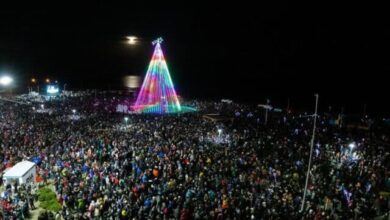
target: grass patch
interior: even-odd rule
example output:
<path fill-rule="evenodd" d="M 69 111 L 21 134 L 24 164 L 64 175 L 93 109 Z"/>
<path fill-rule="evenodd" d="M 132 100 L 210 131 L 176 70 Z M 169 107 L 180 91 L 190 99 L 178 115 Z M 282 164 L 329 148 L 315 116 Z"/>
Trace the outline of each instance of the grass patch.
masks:
<path fill-rule="evenodd" d="M 56 195 L 55 192 L 50 189 L 50 188 L 45 187 L 38 190 L 38 199 L 40 202 L 40 207 L 47 210 L 55 212 L 60 211 L 62 208 L 61 204 L 57 201 Z"/>

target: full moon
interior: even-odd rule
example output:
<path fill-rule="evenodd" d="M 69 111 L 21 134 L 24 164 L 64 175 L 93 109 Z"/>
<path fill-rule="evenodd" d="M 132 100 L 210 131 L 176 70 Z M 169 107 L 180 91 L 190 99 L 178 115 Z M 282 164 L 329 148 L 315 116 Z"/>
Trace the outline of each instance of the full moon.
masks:
<path fill-rule="evenodd" d="M 137 37 L 135 36 L 128 36 L 127 39 L 128 39 L 128 43 L 132 45 L 136 44 L 137 42 Z"/>

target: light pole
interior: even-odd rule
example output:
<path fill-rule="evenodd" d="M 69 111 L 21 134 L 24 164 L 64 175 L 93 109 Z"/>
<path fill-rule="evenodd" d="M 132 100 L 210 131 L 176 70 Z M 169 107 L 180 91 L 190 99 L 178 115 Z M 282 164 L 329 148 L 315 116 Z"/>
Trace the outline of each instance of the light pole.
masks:
<path fill-rule="evenodd" d="M 307 194 L 307 190 L 309 178 L 311 166 L 313 150 L 314 141 L 315 137 L 315 133 L 317 116 L 318 102 L 319 95 L 317 94 L 315 94 L 316 99 L 315 108 L 315 112 L 313 116 L 314 118 L 313 127 L 313 131 L 311 141 L 310 151 L 308 167 L 306 177 L 305 186 L 302 200 L 301 207 L 300 211 L 302 212 L 304 208 L 306 195 Z"/>
<path fill-rule="evenodd" d="M 33 92 L 33 86 L 37 84 L 37 80 L 35 78 L 31 78 L 31 87 L 29 87 L 30 92 Z M 38 94 L 39 93 L 39 89 L 37 89 Z"/>
<path fill-rule="evenodd" d="M 126 126 L 127 129 L 127 123 L 129 119 L 127 116 L 125 117 L 124 118 Z"/>
<path fill-rule="evenodd" d="M 265 115 L 265 126 L 267 124 L 268 118 L 268 108 L 270 100 L 268 98 L 267 101 L 267 105 Z"/>

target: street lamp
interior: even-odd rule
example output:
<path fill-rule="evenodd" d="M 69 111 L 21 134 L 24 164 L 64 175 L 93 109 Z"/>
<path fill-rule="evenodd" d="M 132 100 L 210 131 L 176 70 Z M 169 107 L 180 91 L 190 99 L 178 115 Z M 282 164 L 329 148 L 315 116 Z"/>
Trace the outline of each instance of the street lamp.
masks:
<path fill-rule="evenodd" d="M 31 78 L 31 83 L 35 85 L 36 85 L 37 89 L 37 93 L 39 93 L 39 89 L 38 80 L 35 78 Z"/>
<path fill-rule="evenodd" d="M 351 153 L 353 150 L 356 146 L 357 145 L 353 142 L 348 145 L 350 149 Z"/>
<path fill-rule="evenodd" d="M 218 133 L 219 137 L 220 137 L 222 133 L 222 129 L 218 129 Z"/>
<path fill-rule="evenodd" d="M 127 131 L 127 123 L 129 119 L 126 115 L 124 118 L 126 126 L 125 128 Z"/>
<path fill-rule="evenodd" d="M 74 109 L 72 109 L 72 113 L 75 114 L 76 112 L 76 110 Z"/>
<path fill-rule="evenodd" d="M 50 79 L 48 78 L 46 78 L 45 81 L 46 83 L 50 83 Z"/>
<path fill-rule="evenodd" d="M 34 78 L 30 78 L 32 79 L 30 80 L 32 84 L 37 86 L 37 91 L 39 94 L 39 85 L 37 85 L 37 79 L 33 77 Z M 29 90 L 30 88 L 32 93 L 33 89 L 31 86 L 31 88 L 29 87 Z"/>
<path fill-rule="evenodd" d="M 41 108 L 44 109 L 44 104 L 41 104 Z"/>

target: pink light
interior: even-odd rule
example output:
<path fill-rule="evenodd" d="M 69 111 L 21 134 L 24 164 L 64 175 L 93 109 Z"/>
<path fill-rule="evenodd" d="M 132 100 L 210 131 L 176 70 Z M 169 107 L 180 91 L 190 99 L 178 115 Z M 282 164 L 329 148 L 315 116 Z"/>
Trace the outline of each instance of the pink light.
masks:
<path fill-rule="evenodd" d="M 150 63 L 144 80 L 140 91 L 135 104 L 133 107 L 136 111 L 152 113 L 162 113 L 181 112 L 181 106 L 177 97 L 175 89 L 172 81 L 170 75 L 160 44 L 163 39 L 159 39 L 154 42 L 155 46 L 154 52 Z"/>

